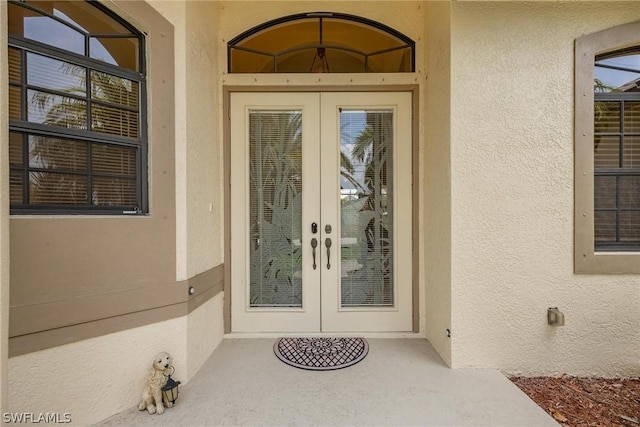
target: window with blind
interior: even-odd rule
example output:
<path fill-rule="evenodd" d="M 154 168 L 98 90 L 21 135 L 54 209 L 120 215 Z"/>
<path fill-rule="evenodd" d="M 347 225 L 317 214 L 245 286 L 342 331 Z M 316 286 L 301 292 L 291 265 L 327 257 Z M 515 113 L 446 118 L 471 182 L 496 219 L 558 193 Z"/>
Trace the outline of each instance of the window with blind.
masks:
<path fill-rule="evenodd" d="M 595 249 L 602 251 L 640 251 L 640 46 L 599 55 L 595 58 L 594 102 L 594 227 Z"/>
<path fill-rule="evenodd" d="M 574 268 L 576 273 L 615 274 L 640 274 L 640 21 L 615 27 L 582 36 L 575 42 L 575 80 L 574 103 L 575 107 L 574 230 Z"/>
<path fill-rule="evenodd" d="M 143 59 L 144 39 L 133 27 L 96 2 L 62 1 L 26 1 L 8 2 L 9 122 L 10 195 L 11 213 L 87 213 L 138 214 L 147 212 L 145 66 Z"/>

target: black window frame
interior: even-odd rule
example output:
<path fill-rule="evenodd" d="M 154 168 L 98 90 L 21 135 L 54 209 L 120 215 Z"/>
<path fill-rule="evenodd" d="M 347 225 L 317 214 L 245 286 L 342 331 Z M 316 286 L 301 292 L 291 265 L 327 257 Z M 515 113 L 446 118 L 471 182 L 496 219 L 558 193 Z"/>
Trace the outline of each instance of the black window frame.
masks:
<path fill-rule="evenodd" d="M 594 108 L 597 102 L 619 103 L 618 132 L 594 132 L 594 142 L 596 137 L 616 137 L 619 141 L 619 163 L 617 167 L 594 167 L 594 180 L 598 177 L 611 177 L 616 179 L 615 190 L 615 207 L 594 207 L 594 219 L 598 212 L 615 212 L 615 230 L 616 238 L 615 242 L 598 241 L 594 238 L 594 247 L 596 251 L 607 252 L 640 252 L 640 241 L 621 242 L 621 220 L 620 216 L 621 212 L 640 212 L 640 208 L 622 208 L 620 200 L 620 177 L 640 177 L 640 167 L 624 167 L 625 137 L 640 137 L 640 132 L 628 132 L 625 127 L 625 103 L 630 102 L 640 102 L 640 92 L 608 92 L 594 91 Z M 597 62 L 629 54 L 640 54 L 640 45 L 632 47 L 608 52 L 596 56 L 594 65 L 597 67 L 617 69 L 623 71 L 639 72 L 639 70 L 634 70 L 600 64 Z M 594 184 L 594 201 L 596 198 L 597 187 Z"/>
<path fill-rule="evenodd" d="M 35 11 L 67 26 L 84 35 L 85 41 L 84 55 L 79 54 L 34 40 L 12 34 L 8 34 L 8 48 L 19 49 L 22 60 L 20 90 L 22 102 L 21 120 L 9 119 L 9 133 L 20 133 L 22 140 L 22 166 L 10 165 L 10 172 L 20 171 L 23 175 L 23 203 L 19 205 L 11 204 L 10 215 L 141 215 L 149 212 L 148 191 L 147 73 L 145 55 L 145 35 L 111 10 L 94 0 L 85 1 L 127 29 L 131 34 L 98 34 L 90 33 L 66 21 L 21 0 L 9 0 L 9 3 Z M 139 118 L 137 138 L 126 137 L 93 131 L 89 129 L 74 129 L 26 121 L 27 95 L 28 86 L 26 80 L 25 56 L 29 52 L 63 61 L 85 68 L 88 74 L 92 71 L 107 73 L 113 76 L 137 82 L 139 90 L 138 109 Z M 126 206 L 92 205 L 91 187 L 87 185 L 87 203 L 83 205 L 37 205 L 28 203 L 29 175 L 31 170 L 42 171 L 29 166 L 28 139 L 30 135 L 82 141 L 87 143 L 87 171 L 79 174 L 87 177 L 87 182 L 91 183 L 94 177 L 101 174 L 92 172 L 91 159 L 91 148 L 93 144 L 136 148 L 139 154 L 136 160 L 136 206 Z M 138 38 L 138 72 L 96 59 L 92 59 L 89 55 L 90 38 L 95 36 L 108 37 Z M 87 122 L 91 123 L 91 106 L 94 101 L 89 94 L 91 89 L 87 88 L 87 96 L 81 98 L 87 101 Z M 55 95 L 56 91 L 49 91 Z"/>

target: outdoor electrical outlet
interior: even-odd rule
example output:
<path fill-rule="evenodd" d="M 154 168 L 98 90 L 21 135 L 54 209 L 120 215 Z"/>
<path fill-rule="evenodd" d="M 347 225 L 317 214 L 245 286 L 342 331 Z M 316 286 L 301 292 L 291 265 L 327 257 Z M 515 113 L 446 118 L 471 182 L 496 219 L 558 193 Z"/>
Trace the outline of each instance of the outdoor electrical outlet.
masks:
<path fill-rule="evenodd" d="M 565 324 L 565 318 L 563 313 L 556 307 L 551 307 L 549 308 L 548 309 L 548 324 L 554 326 L 564 326 Z"/>

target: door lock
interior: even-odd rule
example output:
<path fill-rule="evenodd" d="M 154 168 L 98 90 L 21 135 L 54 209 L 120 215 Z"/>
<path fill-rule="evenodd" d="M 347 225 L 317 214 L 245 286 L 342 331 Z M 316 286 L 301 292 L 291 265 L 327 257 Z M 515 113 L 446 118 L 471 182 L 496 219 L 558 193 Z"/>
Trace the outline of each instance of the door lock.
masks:
<path fill-rule="evenodd" d="M 314 235 L 315 234 L 318 232 L 318 226 L 316 222 L 313 222 L 311 225 L 311 231 Z"/>

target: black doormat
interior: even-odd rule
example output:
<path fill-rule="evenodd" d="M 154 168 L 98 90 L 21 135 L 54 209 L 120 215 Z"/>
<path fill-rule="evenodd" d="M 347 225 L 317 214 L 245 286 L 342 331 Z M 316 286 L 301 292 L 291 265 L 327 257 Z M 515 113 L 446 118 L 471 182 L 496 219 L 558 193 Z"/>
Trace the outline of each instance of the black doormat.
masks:
<path fill-rule="evenodd" d="M 298 368 L 310 370 L 334 370 L 344 368 L 355 364 L 364 359 L 368 352 L 368 342 L 363 338 L 342 338 L 320 337 L 313 337 L 309 338 L 279 338 L 274 345 L 274 354 L 285 363 Z"/>

